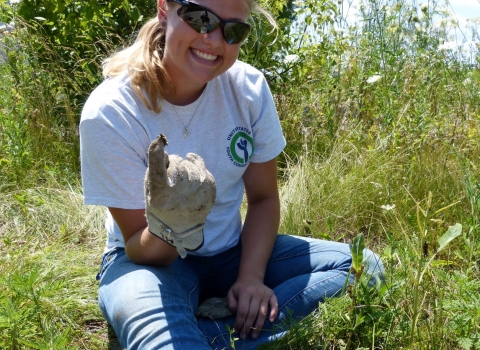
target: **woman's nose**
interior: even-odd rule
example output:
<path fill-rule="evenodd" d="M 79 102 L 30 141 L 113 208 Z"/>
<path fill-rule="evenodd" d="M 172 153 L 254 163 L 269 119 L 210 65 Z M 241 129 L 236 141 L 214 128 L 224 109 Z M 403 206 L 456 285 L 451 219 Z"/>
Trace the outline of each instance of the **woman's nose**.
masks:
<path fill-rule="evenodd" d="M 208 33 L 203 34 L 204 40 L 207 43 L 214 46 L 218 46 L 222 44 L 223 38 L 222 28 L 220 26 Z"/>

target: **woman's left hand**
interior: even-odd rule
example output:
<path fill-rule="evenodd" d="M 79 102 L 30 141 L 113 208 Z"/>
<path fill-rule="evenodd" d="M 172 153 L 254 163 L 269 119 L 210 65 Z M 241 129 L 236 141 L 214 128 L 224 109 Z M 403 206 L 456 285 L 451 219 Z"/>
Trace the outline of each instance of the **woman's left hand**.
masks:
<path fill-rule="evenodd" d="M 274 322 L 278 312 L 278 300 L 272 289 L 264 285 L 263 281 L 253 278 L 249 279 L 238 279 L 228 292 L 227 296 L 229 309 L 236 314 L 236 318 L 234 328 L 242 340 L 246 338 L 252 329 L 252 338 L 257 339 L 263 327 L 268 311 L 269 306 L 271 308 L 268 316 L 269 322 Z"/>

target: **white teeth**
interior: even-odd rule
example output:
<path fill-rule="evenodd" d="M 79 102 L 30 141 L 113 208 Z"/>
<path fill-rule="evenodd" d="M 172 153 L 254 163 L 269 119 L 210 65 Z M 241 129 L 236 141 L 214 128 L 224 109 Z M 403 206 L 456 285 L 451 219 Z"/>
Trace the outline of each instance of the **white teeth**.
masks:
<path fill-rule="evenodd" d="M 209 61 L 214 61 L 216 60 L 218 56 L 214 55 L 207 54 L 195 49 L 192 50 L 194 54 L 202 59 Z"/>

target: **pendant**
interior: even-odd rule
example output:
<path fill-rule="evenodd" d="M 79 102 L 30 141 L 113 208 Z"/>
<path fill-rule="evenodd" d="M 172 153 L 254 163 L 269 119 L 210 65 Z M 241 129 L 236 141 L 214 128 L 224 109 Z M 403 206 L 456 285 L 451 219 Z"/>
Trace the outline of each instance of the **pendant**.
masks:
<path fill-rule="evenodd" d="M 189 132 L 188 128 L 185 127 L 182 133 L 182 135 L 185 137 L 183 138 L 187 138 L 189 134 Z"/>

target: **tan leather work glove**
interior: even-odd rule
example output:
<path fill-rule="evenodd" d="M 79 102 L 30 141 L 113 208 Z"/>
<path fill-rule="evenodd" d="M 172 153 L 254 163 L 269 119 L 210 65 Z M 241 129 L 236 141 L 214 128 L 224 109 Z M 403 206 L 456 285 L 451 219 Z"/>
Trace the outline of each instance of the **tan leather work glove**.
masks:
<path fill-rule="evenodd" d="M 195 153 L 188 153 L 186 159 L 182 159 L 179 155 L 168 155 L 163 148 L 168 144 L 165 135 L 160 135 L 150 145 L 148 151 L 149 166 L 146 173 L 145 182 L 146 214 L 150 232 L 174 246 L 182 258 L 186 257 L 188 251 L 198 250 L 203 244 L 204 237 L 203 230 L 205 220 L 215 201 L 216 195 L 216 187 L 214 177 L 206 168 L 203 159 Z"/>

